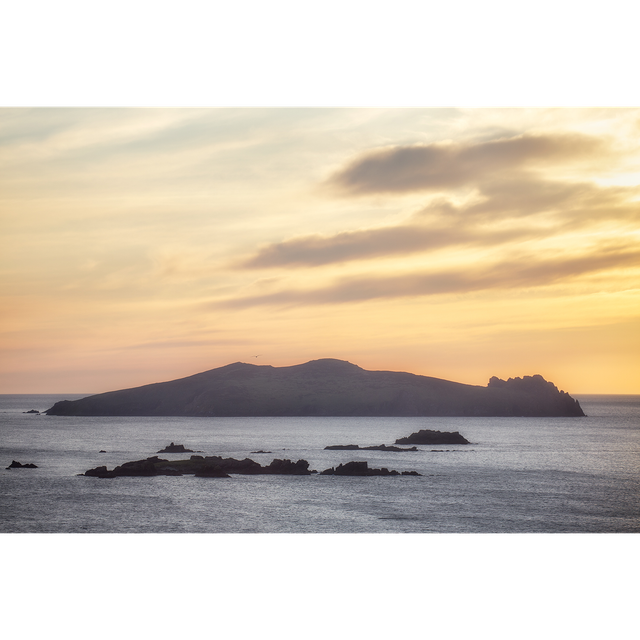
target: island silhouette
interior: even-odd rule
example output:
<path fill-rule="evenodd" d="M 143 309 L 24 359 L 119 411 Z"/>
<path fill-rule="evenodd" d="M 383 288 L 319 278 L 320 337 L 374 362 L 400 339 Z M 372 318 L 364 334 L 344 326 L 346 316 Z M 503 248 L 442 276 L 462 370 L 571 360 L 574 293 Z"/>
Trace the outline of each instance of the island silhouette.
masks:
<path fill-rule="evenodd" d="M 568 416 L 585 416 L 578 402 L 539 375 L 503 380 L 493 376 L 486 387 L 465 384 L 404 372 L 370 371 L 348 362 L 335 359 L 320 359 L 293 366 L 277 367 L 238 362 L 180 379 L 94 395 L 78 400 L 58 402 L 44 413 L 59 416 L 178 416 L 193 417 L 324 416 L 417 417 L 426 416 Z"/>

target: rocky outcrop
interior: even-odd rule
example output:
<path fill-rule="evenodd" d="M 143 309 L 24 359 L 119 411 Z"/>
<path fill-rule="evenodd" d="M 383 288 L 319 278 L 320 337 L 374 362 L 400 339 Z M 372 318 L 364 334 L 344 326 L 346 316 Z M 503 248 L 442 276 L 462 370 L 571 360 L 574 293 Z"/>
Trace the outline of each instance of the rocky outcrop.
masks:
<path fill-rule="evenodd" d="M 113 470 L 109 471 L 106 466 L 103 465 L 87 471 L 82 475 L 93 477 L 104 478 L 114 478 L 117 476 Z"/>
<path fill-rule="evenodd" d="M 493 377 L 486 387 L 468 385 L 404 372 L 368 371 L 348 362 L 331 359 L 323 359 L 288 367 L 261 366 L 243 363 L 235 363 L 182 379 L 100 394 L 73 401 L 63 400 L 44 412 L 50 415 L 83 416 L 422 416 L 584 416 L 578 402 L 539 376 L 502 380 Z"/>
<path fill-rule="evenodd" d="M 322 471 L 320 475 L 356 476 L 393 476 L 406 475 L 419 476 L 422 475 L 414 471 L 405 471 L 401 473 L 395 470 L 390 470 L 386 468 L 374 469 L 368 467 L 367 461 L 352 461 L 345 464 L 339 464 L 337 468 L 332 468 Z"/>
<path fill-rule="evenodd" d="M 403 448 L 387 445 L 382 444 L 375 446 L 361 447 L 357 445 L 333 445 L 325 447 L 325 450 L 368 450 L 387 451 L 391 452 L 414 451 L 418 451 L 417 447 Z"/>
<path fill-rule="evenodd" d="M 569 417 L 585 415 L 580 406 L 579 402 L 564 391 L 559 390 L 552 382 L 546 381 L 541 375 L 537 375 L 511 378 L 506 381 L 496 377 L 491 377 L 486 389 L 491 393 L 502 394 L 506 415 L 517 416 L 565 416 Z"/>
<path fill-rule="evenodd" d="M 266 474 L 289 475 L 309 475 L 312 473 L 309 469 L 309 463 L 305 460 L 299 460 L 295 463 L 288 459 L 281 460 L 279 459 L 274 459 L 268 466 L 264 468 Z"/>
<path fill-rule="evenodd" d="M 22 413 L 29 414 L 39 414 L 40 412 L 38 410 L 32 409 L 31 410 L 25 411 Z"/>
<path fill-rule="evenodd" d="M 254 475 L 262 474 L 295 475 L 309 475 L 313 472 L 308 469 L 309 463 L 305 460 L 292 461 L 275 459 L 266 467 L 248 458 L 240 460 L 218 456 L 204 456 L 194 455 L 188 460 L 169 461 L 155 456 L 142 460 L 128 462 L 109 470 L 104 465 L 87 471 L 83 475 L 92 477 L 107 478 L 126 476 L 195 475 L 199 477 L 229 477 L 229 474 Z"/>
<path fill-rule="evenodd" d="M 146 459 L 128 462 L 109 471 L 105 465 L 88 470 L 82 475 L 90 477 L 109 478 L 128 476 L 136 477 L 193 475 L 208 478 L 229 478 L 230 474 L 251 475 L 310 475 L 318 472 L 309 470 L 309 463 L 305 460 L 274 459 L 269 465 L 263 466 L 248 458 L 241 460 L 216 456 L 205 456 L 193 455 L 189 460 L 171 461 L 154 456 Z M 327 469 L 320 475 L 357 476 L 389 476 L 408 475 L 417 476 L 422 475 L 414 471 L 399 471 L 383 468 L 377 469 L 369 468 L 367 461 L 354 461 Z"/>
<path fill-rule="evenodd" d="M 394 444 L 411 444 L 430 445 L 453 444 L 469 444 L 471 443 L 458 432 L 443 432 L 431 430 L 420 430 L 407 437 L 397 439 Z"/>
<path fill-rule="evenodd" d="M 151 476 L 158 475 L 158 469 L 155 464 L 161 465 L 161 463 L 169 461 L 161 459 L 155 456 L 143 460 L 127 462 L 122 465 L 115 468 L 114 473 L 121 476 Z"/>
<path fill-rule="evenodd" d="M 37 465 L 33 464 L 34 463 L 21 464 L 20 462 L 13 460 L 12 463 L 5 469 L 26 468 L 38 468 Z"/>

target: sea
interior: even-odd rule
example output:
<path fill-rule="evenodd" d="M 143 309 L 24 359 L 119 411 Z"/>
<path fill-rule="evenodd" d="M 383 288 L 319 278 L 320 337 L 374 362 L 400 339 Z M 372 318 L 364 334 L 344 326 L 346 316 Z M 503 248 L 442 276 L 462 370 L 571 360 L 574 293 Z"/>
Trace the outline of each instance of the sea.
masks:
<path fill-rule="evenodd" d="M 640 533 L 640 395 L 576 395 L 587 416 L 582 418 L 478 418 L 432 417 L 410 418 L 311 417 L 195 418 L 169 417 L 59 417 L 25 412 L 46 410 L 59 400 L 80 398 L 82 395 L 0 395 L 0 533 L 413 533 Z M 205 455 L 252 459 L 264 465 L 275 459 L 305 460 L 317 472 L 354 460 L 367 460 L 369 467 L 419 472 L 422 476 L 346 477 L 315 474 L 308 476 L 234 475 L 228 479 L 179 476 L 96 478 L 81 475 L 87 470 L 105 464 L 108 468 L 156 455 L 166 459 L 183 459 L 191 454 L 156 454 L 172 441 Z M 418 446 L 418 451 L 400 452 L 325 450 L 326 445 L 386 445 L 421 429 L 461 432 L 471 445 Z M 38 467 L 5 470 L 13 460 Z"/>

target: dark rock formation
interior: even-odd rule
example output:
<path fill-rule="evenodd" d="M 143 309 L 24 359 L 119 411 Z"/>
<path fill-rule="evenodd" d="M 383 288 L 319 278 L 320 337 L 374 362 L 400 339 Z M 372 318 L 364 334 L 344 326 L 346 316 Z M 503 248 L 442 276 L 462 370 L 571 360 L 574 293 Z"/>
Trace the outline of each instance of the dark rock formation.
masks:
<path fill-rule="evenodd" d="M 248 474 L 252 475 L 259 474 L 282 475 L 310 475 L 309 464 L 306 460 L 300 460 L 293 462 L 288 459 L 274 459 L 268 466 L 264 467 L 248 459 L 241 461 L 230 459 L 225 459 L 214 457 L 207 457 L 203 468 L 194 474 L 199 477 L 230 477 L 228 473 Z"/>
<path fill-rule="evenodd" d="M 341 464 L 336 468 L 332 468 L 322 471 L 320 475 L 358 476 L 391 476 L 406 475 L 419 476 L 422 475 L 414 471 L 400 473 L 395 470 L 390 470 L 386 468 L 374 469 L 369 468 L 367 461 L 352 461 L 345 464 Z"/>
<path fill-rule="evenodd" d="M 156 456 L 154 456 L 143 460 L 127 462 L 122 465 L 115 468 L 114 473 L 118 476 L 153 476 L 159 474 L 155 464 L 169 461 L 160 459 Z"/>
<path fill-rule="evenodd" d="M 236 363 L 178 380 L 100 394 L 74 401 L 63 400 L 44 412 L 50 415 L 99 416 L 431 416 L 584 416 L 578 402 L 539 376 L 511 379 L 505 382 L 493 377 L 487 387 L 474 386 L 402 372 L 370 371 L 340 360 L 323 359 L 288 367 L 257 366 L 252 364 Z"/>
<path fill-rule="evenodd" d="M 116 476 L 115 472 L 107 470 L 107 466 L 100 466 L 93 469 L 89 470 L 84 473 L 85 476 L 97 477 L 102 478 L 115 478 Z"/>
<path fill-rule="evenodd" d="M 265 469 L 265 473 L 269 474 L 288 475 L 310 475 L 311 473 L 308 468 L 310 464 L 305 460 L 299 460 L 295 463 L 288 459 L 281 460 L 279 459 L 274 459 Z"/>
<path fill-rule="evenodd" d="M 12 463 L 5 469 L 26 468 L 38 468 L 37 465 L 33 464 L 34 463 L 21 464 L 20 462 L 13 460 Z"/>
<path fill-rule="evenodd" d="M 128 462 L 109 471 L 106 467 L 102 466 L 87 471 L 83 475 L 104 478 L 127 476 L 187 475 L 191 474 L 200 477 L 229 477 L 228 474 L 256 475 L 261 474 L 300 475 L 308 475 L 314 472 L 308 470 L 309 464 L 306 460 L 299 460 L 295 463 L 290 460 L 284 460 L 274 459 L 268 466 L 264 467 L 250 459 L 239 460 L 217 456 L 204 456 L 194 455 L 188 460 L 169 461 L 155 456 L 142 460 Z"/>
<path fill-rule="evenodd" d="M 394 444 L 421 444 L 430 445 L 453 444 L 469 444 L 471 443 L 458 432 L 443 432 L 431 430 L 420 430 L 407 437 L 397 439 Z"/>
<path fill-rule="evenodd" d="M 28 414 L 37 414 L 41 413 L 37 410 L 34 409 L 23 412 L 23 413 Z"/>
<path fill-rule="evenodd" d="M 327 446 L 326 445 L 325 450 L 358 450 L 361 448 L 357 445 L 351 444 L 349 445 L 335 445 Z"/>
<path fill-rule="evenodd" d="M 255 454 L 270 454 L 273 452 L 269 451 L 260 450 L 258 451 L 253 451 L 250 453 Z"/>
<path fill-rule="evenodd" d="M 255 475 L 265 473 L 264 468 L 258 463 L 248 458 L 242 460 L 238 460 L 233 458 L 223 458 L 219 456 L 205 456 L 203 462 L 206 467 L 215 467 L 219 468 L 227 473 L 231 473 L 243 475 Z"/>
<path fill-rule="evenodd" d="M 413 451 L 419 451 L 415 446 L 410 448 L 403 448 L 381 444 L 376 446 L 361 447 L 357 445 L 333 445 L 325 447 L 325 450 L 369 450 L 388 451 L 392 452 Z"/>
<path fill-rule="evenodd" d="M 163 449 L 156 453 L 193 453 L 193 450 L 185 448 L 183 444 L 176 445 L 172 442 Z"/>

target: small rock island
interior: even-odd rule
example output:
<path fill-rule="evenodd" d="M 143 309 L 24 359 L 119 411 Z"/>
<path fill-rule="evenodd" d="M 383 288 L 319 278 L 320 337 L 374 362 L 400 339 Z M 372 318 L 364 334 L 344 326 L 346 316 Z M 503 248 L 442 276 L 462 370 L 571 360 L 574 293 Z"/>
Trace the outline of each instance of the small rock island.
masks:
<path fill-rule="evenodd" d="M 356 476 L 397 476 L 399 475 L 420 476 L 422 475 L 414 471 L 407 471 L 399 472 L 395 470 L 390 470 L 386 468 L 375 469 L 369 468 L 367 461 L 352 461 L 345 464 L 339 464 L 337 468 L 332 468 L 322 471 L 320 475 Z"/>
<path fill-rule="evenodd" d="M 183 444 L 176 445 L 172 442 L 163 449 L 156 453 L 193 453 L 194 451 L 190 449 L 185 448 Z"/>
<path fill-rule="evenodd" d="M 6 468 L 7 470 L 11 469 L 20 468 L 38 468 L 37 465 L 33 464 L 34 463 L 21 464 L 20 462 L 13 460 L 11 464 Z"/>
<path fill-rule="evenodd" d="M 413 444 L 432 445 L 455 444 L 465 445 L 471 443 L 458 432 L 443 432 L 432 430 L 420 430 L 417 432 L 413 432 L 410 436 L 397 439 L 394 444 Z"/>

